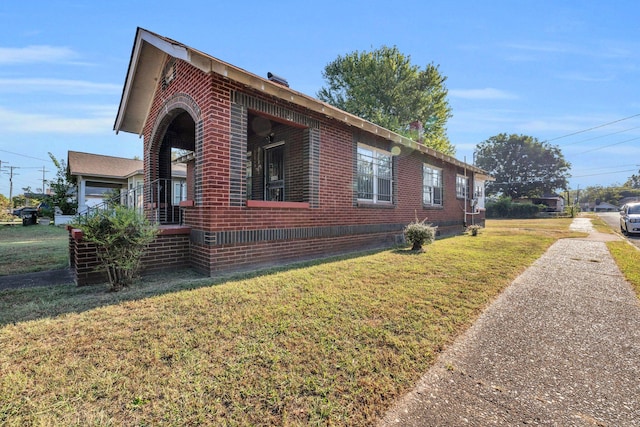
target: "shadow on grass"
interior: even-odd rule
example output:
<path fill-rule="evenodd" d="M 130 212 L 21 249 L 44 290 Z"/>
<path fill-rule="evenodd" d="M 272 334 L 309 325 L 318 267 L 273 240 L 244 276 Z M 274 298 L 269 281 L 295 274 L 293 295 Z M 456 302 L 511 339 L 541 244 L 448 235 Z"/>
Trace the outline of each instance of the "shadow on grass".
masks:
<path fill-rule="evenodd" d="M 362 257 L 389 250 L 389 247 L 384 247 L 314 259 L 300 260 L 286 264 L 255 267 L 251 270 L 233 272 L 213 277 L 207 277 L 194 270 L 185 268 L 181 270 L 145 275 L 139 278 L 135 284 L 118 292 L 110 292 L 107 283 L 79 287 L 72 283 L 49 286 L 28 287 L 0 290 L 0 327 L 21 322 L 54 317 L 70 313 L 79 313 L 97 308 L 178 292 L 225 284 L 231 282 L 251 279 L 256 277 L 276 274 L 334 262 Z"/>

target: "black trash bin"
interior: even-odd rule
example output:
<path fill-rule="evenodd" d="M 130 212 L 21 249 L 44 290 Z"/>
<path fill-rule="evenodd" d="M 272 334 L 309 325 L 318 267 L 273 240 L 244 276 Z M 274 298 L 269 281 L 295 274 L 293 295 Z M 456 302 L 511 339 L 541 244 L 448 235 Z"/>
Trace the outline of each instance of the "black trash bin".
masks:
<path fill-rule="evenodd" d="M 23 226 L 34 225 L 38 223 L 37 209 L 33 208 L 34 209 L 28 208 L 30 209 L 24 208 L 21 213 L 22 221 Z"/>

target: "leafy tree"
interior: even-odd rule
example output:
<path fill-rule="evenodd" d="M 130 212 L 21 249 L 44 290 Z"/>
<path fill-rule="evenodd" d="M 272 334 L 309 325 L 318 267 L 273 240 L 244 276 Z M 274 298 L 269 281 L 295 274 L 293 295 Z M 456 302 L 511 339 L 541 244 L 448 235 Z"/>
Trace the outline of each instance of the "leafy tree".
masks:
<path fill-rule="evenodd" d="M 23 193 L 22 195 L 13 196 L 12 201 L 12 207 L 15 208 L 23 206 L 25 206 L 27 201 L 27 200 Z"/>
<path fill-rule="evenodd" d="M 319 99 L 337 107 L 388 129 L 420 141 L 432 148 L 450 155 L 455 155 L 455 147 L 451 145 L 446 133 L 446 121 L 452 116 L 447 97 L 448 91 L 445 86 L 446 77 L 441 75 L 437 66 L 429 63 L 424 70 L 410 63 L 410 56 L 403 55 L 396 47 L 384 46 L 371 52 L 355 52 L 339 57 L 324 68 L 323 76 L 328 84 L 316 94 Z"/>
<path fill-rule="evenodd" d="M 495 178 L 495 182 L 488 182 L 486 190 L 488 195 L 500 194 L 511 198 L 530 197 L 539 197 L 567 187 L 570 165 L 564 158 L 560 149 L 545 142 L 540 142 L 534 137 L 522 135 L 508 135 L 504 133 L 490 138 L 476 146 L 475 157 L 475 162 L 477 166 L 485 170 Z"/>
<path fill-rule="evenodd" d="M 75 189 L 76 185 L 73 181 L 67 170 L 67 166 L 65 161 L 56 159 L 54 155 L 49 151 L 49 157 L 56 167 L 57 171 L 55 180 L 49 182 L 51 191 L 51 195 L 47 196 L 45 200 L 52 208 L 56 206 L 60 208 L 65 215 L 71 215 L 76 213 L 77 207 L 77 202 L 74 198 Z"/>
<path fill-rule="evenodd" d="M 11 203 L 7 197 L 1 194 L 0 195 L 0 221 L 4 221 L 9 220 L 11 216 L 10 211 L 11 213 Z"/>
<path fill-rule="evenodd" d="M 638 174 L 634 174 L 626 181 L 624 185 L 625 187 L 629 187 L 637 189 L 640 189 L 640 171 L 639 169 Z"/>
<path fill-rule="evenodd" d="M 627 197 L 640 197 L 640 188 L 635 188 L 629 186 L 627 181 L 624 186 L 616 185 L 604 187 L 600 185 L 587 187 L 584 189 L 580 190 L 579 197 L 579 203 L 593 203 L 597 204 L 604 203 L 608 203 L 614 205 L 619 205 L 621 200 Z"/>

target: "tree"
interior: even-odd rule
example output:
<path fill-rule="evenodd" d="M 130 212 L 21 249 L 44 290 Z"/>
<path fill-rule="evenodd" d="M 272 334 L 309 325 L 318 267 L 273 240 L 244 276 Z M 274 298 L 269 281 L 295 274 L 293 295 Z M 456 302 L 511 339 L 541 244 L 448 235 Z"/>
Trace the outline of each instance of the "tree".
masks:
<path fill-rule="evenodd" d="M 65 215 L 75 214 L 77 209 L 77 202 L 73 197 L 75 190 L 75 184 L 70 176 L 68 175 L 67 166 L 64 160 L 59 160 L 49 151 L 49 156 L 51 160 L 57 168 L 56 179 L 49 182 L 51 191 L 51 194 L 45 199 L 51 207 L 59 207 Z"/>
<path fill-rule="evenodd" d="M 5 221 L 10 219 L 11 217 L 11 203 L 9 199 L 5 196 L 1 194 L 0 195 L 0 221 Z"/>
<path fill-rule="evenodd" d="M 564 158 L 559 148 L 526 135 L 508 135 L 504 133 L 490 138 L 476 146 L 475 157 L 475 162 L 477 166 L 485 170 L 495 178 L 495 182 L 488 182 L 486 192 L 489 195 L 499 194 L 513 198 L 528 197 L 540 197 L 547 193 L 552 193 L 559 189 L 567 189 L 570 165 Z"/>
<path fill-rule="evenodd" d="M 326 66 L 322 74 L 328 84 L 316 94 L 319 99 L 341 109 L 388 129 L 420 141 L 430 147 L 449 155 L 455 155 L 455 147 L 451 145 L 446 133 L 446 122 L 452 115 L 447 99 L 448 91 L 445 86 L 446 77 L 441 75 L 437 66 L 429 63 L 424 70 L 410 63 L 410 57 L 400 53 L 396 47 L 384 46 L 371 52 L 354 52 L 338 58 Z"/>
<path fill-rule="evenodd" d="M 625 182 L 624 186 L 627 187 L 638 189 L 640 188 L 640 171 L 638 171 L 638 174 L 634 174 Z"/>
<path fill-rule="evenodd" d="M 623 186 L 615 185 L 604 187 L 600 185 L 586 187 L 585 189 L 580 190 L 579 197 L 579 203 L 593 203 L 597 204 L 604 203 L 608 203 L 614 205 L 619 205 L 624 198 L 631 197 L 640 197 L 640 188 L 634 188 L 627 183 Z"/>

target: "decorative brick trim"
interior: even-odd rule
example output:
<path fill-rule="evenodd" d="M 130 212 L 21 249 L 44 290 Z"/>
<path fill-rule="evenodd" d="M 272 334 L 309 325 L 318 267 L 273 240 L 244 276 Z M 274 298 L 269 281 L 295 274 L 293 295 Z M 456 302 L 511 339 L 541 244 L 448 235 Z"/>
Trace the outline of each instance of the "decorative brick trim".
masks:
<path fill-rule="evenodd" d="M 230 185 L 229 202 L 231 207 L 243 207 L 246 199 L 246 188 L 245 175 L 247 144 L 247 128 L 248 124 L 247 111 L 246 107 L 238 104 L 231 104 L 231 121 L 230 150 L 229 154 L 230 158 Z"/>
<path fill-rule="evenodd" d="M 307 202 L 288 202 L 274 201 L 252 200 L 247 200 L 246 203 L 247 208 L 278 208 L 301 209 L 306 209 L 310 207 L 310 204 Z"/>
<path fill-rule="evenodd" d="M 406 224 L 368 224 L 366 225 L 350 225 L 315 227 L 285 228 L 279 229 L 238 230 L 211 232 L 196 232 L 197 237 L 194 236 L 194 232 L 192 230 L 192 239 L 198 239 L 195 243 L 203 245 L 214 246 L 233 244 L 255 243 L 269 241 L 298 240 L 305 239 L 342 237 L 371 234 L 401 232 Z"/>
<path fill-rule="evenodd" d="M 236 91 L 232 91 L 232 102 L 243 106 L 249 109 L 257 111 L 301 125 L 306 127 L 318 129 L 320 128 L 320 123 L 319 121 L 301 113 L 296 112 L 279 105 Z"/>
<path fill-rule="evenodd" d="M 319 209 L 320 177 L 320 129 L 307 129 L 304 133 L 303 139 L 304 153 L 303 153 L 305 165 L 307 172 L 304 178 L 303 186 L 305 191 L 304 198 L 309 201 L 310 207 Z"/>
<path fill-rule="evenodd" d="M 187 112 L 194 121 L 195 129 L 195 147 L 196 161 L 194 177 L 195 177 L 195 184 L 194 188 L 195 194 L 194 200 L 196 204 L 201 204 L 202 198 L 202 167 L 201 163 L 203 148 L 203 125 L 202 112 L 196 101 L 189 95 L 185 93 L 176 93 L 165 100 L 159 110 L 158 114 L 155 119 L 150 136 L 149 153 L 145 155 L 145 182 L 149 183 L 160 177 L 170 178 L 170 150 L 165 148 L 166 152 L 161 154 L 164 136 L 173 119 L 183 112 Z M 169 169 L 169 172 L 165 171 L 164 176 L 161 176 L 161 165 Z M 146 194 L 147 201 L 152 201 L 149 194 Z M 165 158 L 161 158 L 164 153 Z"/>

